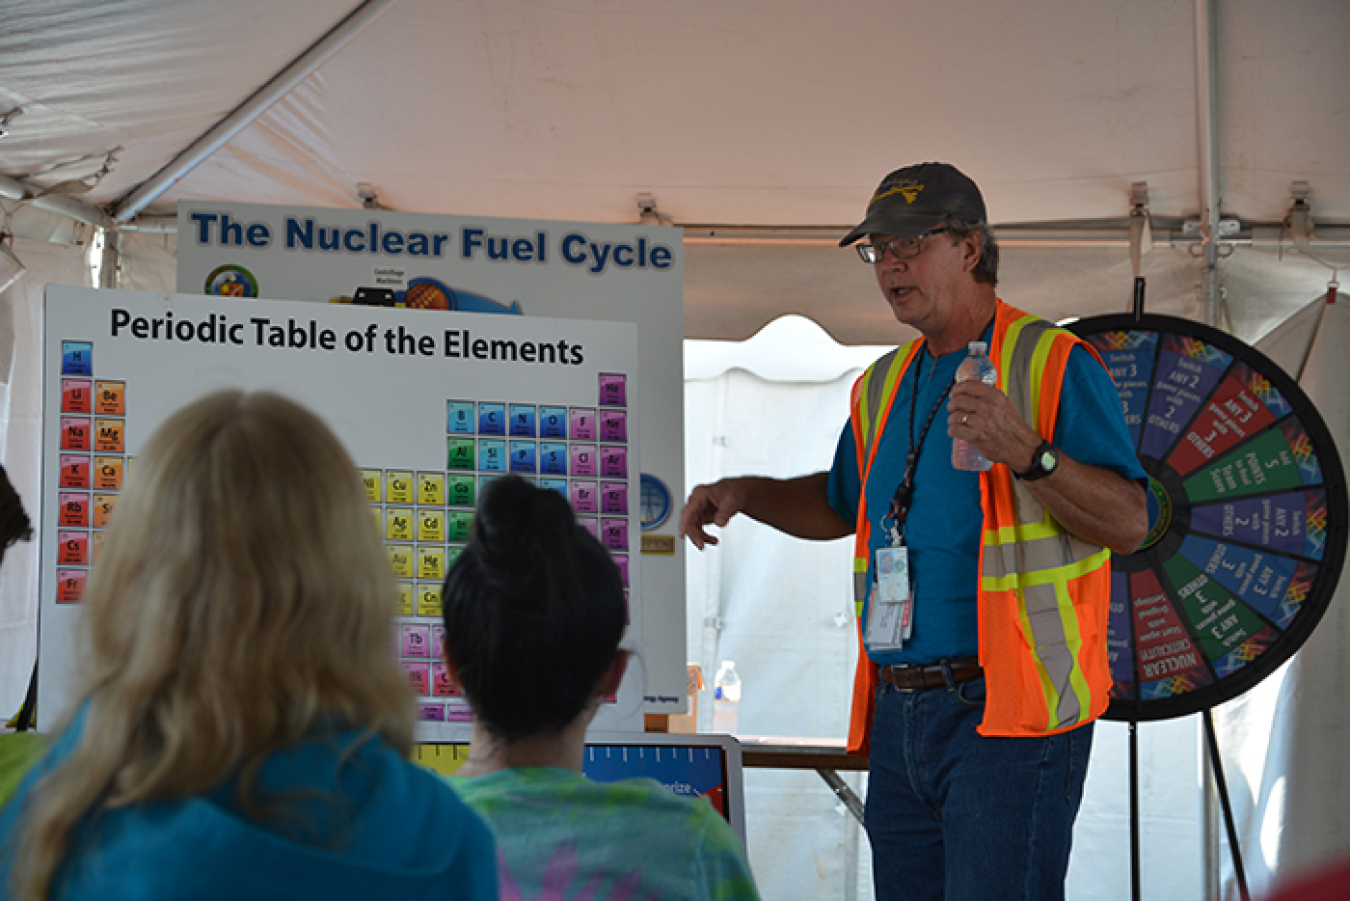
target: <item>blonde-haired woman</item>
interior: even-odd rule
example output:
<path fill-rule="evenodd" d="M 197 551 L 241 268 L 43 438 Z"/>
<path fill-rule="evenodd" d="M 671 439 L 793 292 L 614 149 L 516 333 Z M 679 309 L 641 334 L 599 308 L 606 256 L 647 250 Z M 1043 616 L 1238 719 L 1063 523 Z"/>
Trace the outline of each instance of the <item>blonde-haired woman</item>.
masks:
<path fill-rule="evenodd" d="M 0 886 L 21 901 L 51 898 L 362 898 L 387 897 L 496 898 L 494 851 L 487 829 L 438 779 L 408 763 L 414 700 L 395 659 L 390 628 L 395 586 L 353 464 L 328 428 L 310 412 L 277 395 L 222 392 L 197 401 L 165 420 L 136 459 L 82 603 L 88 648 L 74 715 L 56 734 L 53 748 L 0 816 Z"/>

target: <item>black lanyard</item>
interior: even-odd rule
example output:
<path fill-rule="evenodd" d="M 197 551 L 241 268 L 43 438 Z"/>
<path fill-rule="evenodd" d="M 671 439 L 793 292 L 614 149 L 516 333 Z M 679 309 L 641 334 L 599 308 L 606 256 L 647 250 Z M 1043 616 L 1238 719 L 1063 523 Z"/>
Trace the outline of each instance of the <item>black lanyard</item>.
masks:
<path fill-rule="evenodd" d="M 912 500 L 917 463 L 923 445 L 937 412 L 943 405 L 955 381 L 955 374 L 949 381 L 928 414 L 922 430 L 916 441 L 914 437 L 915 411 L 918 399 L 921 364 L 927 348 L 920 348 L 914 366 L 908 434 L 910 449 L 907 454 L 903 479 L 896 489 L 888 511 L 882 522 L 884 528 L 887 519 L 894 523 L 889 529 L 895 544 L 902 544 L 907 528 L 907 513 Z M 936 357 L 932 366 L 936 369 Z"/>

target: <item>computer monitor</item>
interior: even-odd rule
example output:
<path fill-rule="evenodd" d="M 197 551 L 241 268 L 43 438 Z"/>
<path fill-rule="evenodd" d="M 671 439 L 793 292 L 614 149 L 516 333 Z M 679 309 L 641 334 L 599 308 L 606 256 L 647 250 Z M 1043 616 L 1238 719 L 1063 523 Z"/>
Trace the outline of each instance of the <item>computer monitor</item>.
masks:
<path fill-rule="evenodd" d="M 745 840 L 744 792 L 741 748 L 734 737 L 716 734 L 614 733 L 588 733 L 583 764 L 583 774 L 596 781 L 608 782 L 637 777 L 651 777 L 679 795 L 706 798 L 726 820 L 743 844 Z M 452 775 L 468 757 L 468 744 L 428 742 L 414 745 L 413 761 L 444 775 Z"/>
<path fill-rule="evenodd" d="M 706 798 L 723 816 L 744 845 L 745 835 L 743 772 L 740 744 L 732 736 L 718 734 L 612 733 L 588 733 L 583 773 L 601 783 L 636 777 L 651 777 L 679 795 Z"/>

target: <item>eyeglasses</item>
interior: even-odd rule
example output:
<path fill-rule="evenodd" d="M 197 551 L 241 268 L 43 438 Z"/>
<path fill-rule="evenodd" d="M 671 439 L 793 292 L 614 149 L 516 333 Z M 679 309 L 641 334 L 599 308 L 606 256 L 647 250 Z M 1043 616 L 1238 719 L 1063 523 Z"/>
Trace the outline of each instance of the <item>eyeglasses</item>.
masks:
<path fill-rule="evenodd" d="M 922 239 L 949 231 L 947 226 L 939 226 L 911 238 L 895 238 L 881 243 L 862 243 L 855 246 L 861 259 L 867 263 L 875 263 L 883 259 L 888 251 L 898 260 L 912 259 L 922 253 Z"/>

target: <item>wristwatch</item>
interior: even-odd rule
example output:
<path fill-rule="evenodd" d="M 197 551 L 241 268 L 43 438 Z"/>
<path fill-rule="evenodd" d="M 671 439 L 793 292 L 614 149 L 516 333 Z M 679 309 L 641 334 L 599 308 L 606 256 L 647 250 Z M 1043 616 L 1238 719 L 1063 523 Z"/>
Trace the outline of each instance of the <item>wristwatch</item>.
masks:
<path fill-rule="evenodd" d="M 1044 478 L 1050 475 L 1057 469 L 1059 462 L 1059 451 L 1048 441 L 1043 441 L 1033 454 L 1031 466 L 1023 473 L 1014 473 L 1019 479 L 1029 482 Z"/>

